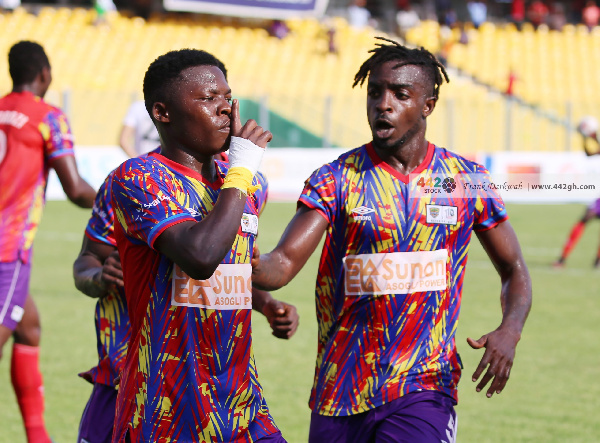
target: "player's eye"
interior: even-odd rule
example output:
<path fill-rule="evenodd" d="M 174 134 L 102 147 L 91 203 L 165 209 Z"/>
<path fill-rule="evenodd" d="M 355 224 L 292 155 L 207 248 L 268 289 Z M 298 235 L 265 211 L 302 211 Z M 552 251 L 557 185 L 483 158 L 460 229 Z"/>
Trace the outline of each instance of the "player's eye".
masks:
<path fill-rule="evenodd" d="M 367 92 L 368 96 L 372 98 L 376 98 L 378 95 L 378 91 L 375 89 L 369 89 Z"/>
<path fill-rule="evenodd" d="M 226 97 L 225 100 L 230 104 L 232 104 L 233 100 L 233 98 L 231 97 Z"/>

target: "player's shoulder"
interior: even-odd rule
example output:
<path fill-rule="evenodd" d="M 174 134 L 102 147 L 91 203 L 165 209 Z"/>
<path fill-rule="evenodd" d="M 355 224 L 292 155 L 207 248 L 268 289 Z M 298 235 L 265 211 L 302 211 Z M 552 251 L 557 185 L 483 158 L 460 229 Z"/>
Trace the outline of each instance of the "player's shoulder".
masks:
<path fill-rule="evenodd" d="M 443 167 L 458 171 L 458 172 L 473 173 L 479 173 L 487 171 L 485 167 L 474 159 L 462 155 L 443 147 L 435 146 L 435 156 L 437 160 Z"/>
<path fill-rule="evenodd" d="M 328 171 L 332 172 L 341 171 L 348 168 L 355 168 L 359 164 L 363 163 L 363 158 L 368 155 L 366 149 L 366 145 L 362 145 L 362 146 L 355 148 L 349 150 L 342 153 L 334 160 L 324 164 L 317 170 L 321 170 L 323 172 Z"/>
<path fill-rule="evenodd" d="M 162 164 L 154 155 L 143 155 L 136 157 L 130 158 L 126 160 L 111 173 L 107 179 L 114 180 L 127 179 L 135 176 L 144 175 L 155 171 L 161 168 Z"/>

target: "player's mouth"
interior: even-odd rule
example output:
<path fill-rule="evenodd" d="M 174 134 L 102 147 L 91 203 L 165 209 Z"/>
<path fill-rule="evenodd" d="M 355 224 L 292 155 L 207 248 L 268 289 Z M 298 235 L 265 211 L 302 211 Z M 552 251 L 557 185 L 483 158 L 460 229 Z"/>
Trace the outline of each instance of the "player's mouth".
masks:
<path fill-rule="evenodd" d="M 226 121 L 219 129 L 220 132 L 224 132 L 229 133 L 230 131 L 231 125 L 231 121 L 229 120 Z"/>
<path fill-rule="evenodd" d="M 375 120 L 373 127 L 374 133 L 377 137 L 382 139 L 389 138 L 395 130 L 394 125 L 390 121 L 386 119 L 381 118 Z"/>

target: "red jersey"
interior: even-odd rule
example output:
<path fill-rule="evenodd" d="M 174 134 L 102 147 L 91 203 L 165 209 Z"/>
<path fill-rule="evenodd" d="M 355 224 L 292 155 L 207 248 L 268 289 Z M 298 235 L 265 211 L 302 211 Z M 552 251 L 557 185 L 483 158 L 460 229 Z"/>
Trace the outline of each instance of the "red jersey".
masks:
<path fill-rule="evenodd" d="M 45 200 L 45 191 L 49 170 L 54 160 L 60 157 L 74 155 L 72 135 L 65 115 L 61 110 L 47 103 L 30 92 L 13 92 L 0 99 L 0 239 L 0 262 L 10 262 L 19 259 L 26 263 L 30 261 L 32 243 L 40 220 Z"/>

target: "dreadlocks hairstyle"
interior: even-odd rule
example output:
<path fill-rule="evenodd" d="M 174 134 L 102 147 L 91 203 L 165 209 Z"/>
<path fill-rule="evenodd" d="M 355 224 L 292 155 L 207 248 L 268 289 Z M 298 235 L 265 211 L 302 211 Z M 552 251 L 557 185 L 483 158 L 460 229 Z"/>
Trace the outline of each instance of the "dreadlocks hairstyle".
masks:
<path fill-rule="evenodd" d="M 48 58 L 43 48 L 40 44 L 30 41 L 20 41 L 12 46 L 9 51 L 8 57 L 9 67 L 9 72 L 14 85 L 19 86 L 33 82 L 38 74 L 46 67 L 51 67 Z"/>
<path fill-rule="evenodd" d="M 182 50 L 171 51 L 160 56 L 150 64 L 145 74 L 143 85 L 143 90 L 146 109 L 152 118 L 152 107 L 154 103 L 164 101 L 168 94 L 169 88 L 174 81 L 178 79 L 182 71 L 188 68 L 198 66 L 215 66 L 221 70 L 227 80 L 227 71 L 223 63 L 213 55 L 205 51 L 193 49 L 180 49 Z"/>
<path fill-rule="evenodd" d="M 439 97 L 439 89 L 444 80 L 448 83 L 449 79 L 444 67 L 435 57 L 434 55 L 422 47 L 413 49 L 404 46 L 392 40 L 382 37 L 375 38 L 391 44 L 376 43 L 376 48 L 369 51 L 372 55 L 363 63 L 354 78 L 353 89 L 357 84 L 363 85 L 369 74 L 374 68 L 389 61 L 399 61 L 393 69 L 406 65 L 417 65 L 422 66 L 434 85 L 433 93 L 436 99 Z"/>

